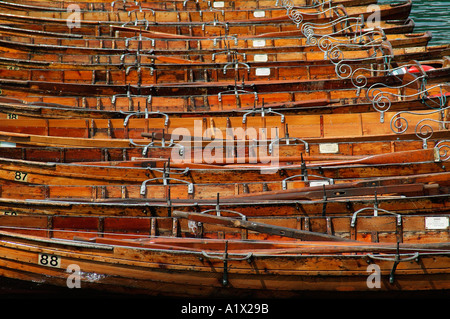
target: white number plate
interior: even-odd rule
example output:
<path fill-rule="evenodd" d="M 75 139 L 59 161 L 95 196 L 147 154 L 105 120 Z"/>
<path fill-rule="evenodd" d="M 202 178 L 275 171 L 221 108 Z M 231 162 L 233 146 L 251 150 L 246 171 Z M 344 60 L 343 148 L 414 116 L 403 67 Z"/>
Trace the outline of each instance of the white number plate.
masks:
<path fill-rule="evenodd" d="M 44 266 L 56 268 L 60 268 L 61 266 L 61 258 L 60 256 L 48 254 L 40 253 L 39 255 L 38 264 Z"/>

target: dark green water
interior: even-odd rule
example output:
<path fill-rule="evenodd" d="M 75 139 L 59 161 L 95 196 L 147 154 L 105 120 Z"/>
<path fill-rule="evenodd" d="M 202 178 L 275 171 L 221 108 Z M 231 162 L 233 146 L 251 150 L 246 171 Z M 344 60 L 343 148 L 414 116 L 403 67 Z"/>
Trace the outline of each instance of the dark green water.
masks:
<path fill-rule="evenodd" d="M 423 0 L 413 0 L 413 8 L 410 16 L 416 24 L 415 32 L 432 31 L 433 37 L 431 44 L 450 44 L 450 0 L 443 1 Z"/>
<path fill-rule="evenodd" d="M 413 0 L 413 5 L 410 17 L 416 23 L 415 32 L 431 31 L 433 35 L 433 38 L 429 45 L 450 44 L 450 0 L 443 0 L 439 1 L 429 0 Z M 379 0 L 378 3 L 391 3 L 396 1 L 390 0 Z M 398 2 L 402 2 L 402 0 L 398 0 Z"/>

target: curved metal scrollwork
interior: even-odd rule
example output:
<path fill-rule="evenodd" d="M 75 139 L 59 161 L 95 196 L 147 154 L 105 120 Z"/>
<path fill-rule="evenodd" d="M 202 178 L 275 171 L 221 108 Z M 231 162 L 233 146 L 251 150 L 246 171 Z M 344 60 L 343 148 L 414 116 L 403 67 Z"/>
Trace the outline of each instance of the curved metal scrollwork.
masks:
<path fill-rule="evenodd" d="M 440 111 L 447 103 L 446 95 L 443 92 L 443 87 L 448 86 L 445 84 L 440 84 L 430 87 L 426 87 L 426 75 L 422 75 L 407 83 L 400 86 L 391 87 L 383 83 L 378 83 L 374 84 L 367 89 L 367 97 L 372 103 L 374 109 L 380 113 L 380 122 L 384 123 L 384 113 L 388 111 L 390 108 L 394 99 L 398 100 L 400 99 L 404 100 L 414 98 L 421 99 L 423 104 L 429 107 Z M 398 92 L 405 88 L 409 87 L 413 84 L 417 84 L 417 91 L 410 94 L 393 93 Z M 429 95 L 430 90 L 436 89 L 438 88 L 441 93 L 437 99 L 431 99 Z M 399 124 L 395 128 L 403 132 L 402 127 L 404 126 Z M 402 68 L 409 67 L 407 66 L 402 66 Z M 392 70 L 397 70 L 397 68 Z"/>
<path fill-rule="evenodd" d="M 392 118 L 390 124 L 391 129 L 394 133 L 398 134 L 402 134 L 406 132 L 409 128 L 409 124 L 408 120 L 404 116 L 405 114 L 421 116 L 421 117 L 435 115 L 433 114 L 438 114 L 439 118 L 433 118 L 429 117 L 420 119 L 414 128 L 415 134 L 418 138 L 422 140 L 424 149 L 428 148 L 427 147 L 427 141 L 431 138 L 434 133 L 434 129 L 431 123 L 435 123 L 440 125 L 444 128 L 448 124 L 450 124 L 450 121 L 445 119 L 445 115 L 450 109 L 450 105 L 448 107 L 432 111 L 426 112 L 401 111 L 396 113 Z"/>
<path fill-rule="evenodd" d="M 334 15 L 338 16 L 338 17 L 342 16 L 342 11 L 346 16 L 344 6 L 340 5 L 332 6 L 331 1 L 322 2 L 318 1 L 314 1 L 314 4 L 307 6 L 295 6 L 292 0 L 281 0 L 276 2 L 277 7 L 281 1 L 282 8 L 283 6 L 286 10 L 286 15 L 299 27 L 303 23 L 304 19 L 304 15 L 309 15 L 320 16 L 320 15 L 332 17 Z M 303 12 L 302 9 L 320 9 L 316 12 Z M 327 4 L 328 8 L 324 9 Z"/>
<path fill-rule="evenodd" d="M 439 142 L 435 145 L 435 147 L 439 153 L 439 157 L 440 161 L 448 161 L 450 158 L 450 140 L 443 140 Z"/>
<path fill-rule="evenodd" d="M 355 17 L 341 16 L 329 22 L 325 23 L 317 23 L 307 22 L 303 24 L 301 30 L 303 34 L 306 38 L 306 44 L 310 45 L 314 45 L 318 44 L 318 37 L 326 36 L 323 34 L 326 29 L 336 30 L 325 35 L 330 37 L 338 35 L 351 34 L 357 34 L 361 35 L 363 31 L 364 23 L 364 18 L 362 15 L 359 17 Z M 338 30 L 335 29 L 339 26 Z"/>

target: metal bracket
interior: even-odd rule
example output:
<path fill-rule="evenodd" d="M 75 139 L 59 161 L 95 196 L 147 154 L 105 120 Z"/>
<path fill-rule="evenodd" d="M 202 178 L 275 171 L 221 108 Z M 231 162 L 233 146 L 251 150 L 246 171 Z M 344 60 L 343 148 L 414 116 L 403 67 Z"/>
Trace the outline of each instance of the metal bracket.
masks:
<path fill-rule="evenodd" d="M 397 242 L 397 250 L 396 254 L 392 254 L 380 255 L 368 254 L 367 256 L 370 258 L 375 260 L 392 261 L 394 262 L 393 266 L 390 272 L 389 278 L 389 282 L 393 285 L 395 278 L 395 272 L 399 263 L 414 260 L 418 263 L 420 255 L 418 251 L 412 254 L 400 254 L 399 251 L 399 242 Z M 400 257 L 403 256 L 408 256 L 404 258 Z"/>
<path fill-rule="evenodd" d="M 247 72 L 250 73 L 250 67 L 247 63 L 243 62 L 235 61 L 234 61 L 227 63 L 223 68 L 223 74 L 226 74 L 227 70 L 230 66 L 234 66 L 235 71 L 237 72 L 239 68 L 238 69 L 239 65 L 243 65 L 246 69 L 247 67 Z"/>
<path fill-rule="evenodd" d="M 253 253 L 251 252 L 246 255 L 243 257 L 237 257 L 231 258 L 229 257 L 228 248 L 228 241 L 226 241 L 225 244 L 225 248 L 224 253 L 208 253 L 204 251 L 202 251 L 202 255 L 207 258 L 211 259 L 215 259 L 222 260 L 223 262 L 223 275 L 222 282 L 223 286 L 229 285 L 228 284 L 228 261 L 243 261 L 248 260 L 246 261 L 251 262 L 251 258 L 253 257 Z M 233 254 L 233 256 L 238 256 L 237 254 Z"/>
<path fill-rule="evenodd" d="M 395 215 L 397 218 L 397 226 L 401 226 L 402 224 L 402 215 L 385 210 L 374 206 L 375 207 L 369 207 L 363 208 L 355 212 L 354 213 L 352 216 L 351 223 L 351 227 L 353 228 L 355 227 L 358 214 L 364 211 L 370 210 L 374 212 L 374 215 L 372 216 L 378 216 L 378 213 L 381 212 L 388 214 Z"/>
<path fill-rule="evenodd" d="M 163 185 L 166 186 L 168 185 L 168 181 L 170 181 L 170 180 L 179 182 L 184 183 L 188 185 L 188 194 L 194 194 L 194 184 L 186 181 L 174 178 L 164 176 L 162 177 L 158 177 L 146 180 L 142 182 L 140 190 L 140 195 L 145 196 L 146 194 L 146 184 L 151 181 L 159 180 L 163 180 Z"/>
<path fill-rule="evenodd" d="M 285 121 L 285 115 L 278 112 L 272 110 L 272 108 L 264 109 L 266 108 L 262 107 L 259 109 L 254 109 L 248 112 L 243 115 L 242 123 L 245 124 L 246 122 L 247 117 L 249 114 L 253 114 L 257 113 L 261 114 L 261 117 L 264 117 L 266 113 L 272 113 L 281 116 L 281 123 L 284 123 Z"/>
<path fill-rule="evenodd" d="M 308 142 L 298 138 L 294 138 L 284 137 L 282 138 L 278 138 L 274 140 L 269 144 L 269 148 L 268 151 L 269 155 L 272 155 L 274 146 L 274 144 L 278 143 L 283 140 L 287 141 L 286 142 L 286 145 L 290 145 L 291 141 L 299 141 L 305 145 L 305 152 L 309 154 L 309 146 Z"/>
<path fill-rule="evenodd" d="M 159 111 L 154 112 L 150 112 L 146 111 L 144 112 L 137 112 L 127 115 L 124 121 L 124 122 L 123 126 L 126 127 L 130 118 L 130 117 L 140 115 L 145 115 L 146 120 L 147 119 L 149 115 L 160 115 L 165 117 L 165 120 L 164 125 L 167 126 L 169 122 L 169 116 L 166 114 Z"/>

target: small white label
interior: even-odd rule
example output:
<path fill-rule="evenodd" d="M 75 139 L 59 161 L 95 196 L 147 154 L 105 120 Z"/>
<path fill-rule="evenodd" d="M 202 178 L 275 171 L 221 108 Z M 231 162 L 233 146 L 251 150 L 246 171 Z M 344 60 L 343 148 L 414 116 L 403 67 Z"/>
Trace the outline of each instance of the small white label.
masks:
<path fill-rule="evenodd" d="M 449 218 L 444 216 L 440 216 L 442 217 L 425 217 L 425 223 L 426 229 L 434 229 L 432 230 L 441 229 L 447 229 L 449 226 Z"/>
<path fill-rule="evenodd" d="M 16 143 L 4 142 L 0 142 L 0 147 L 16 147 Z"/>
<path fill-rule="evenodd" d="M 61 260 L 60 256 L 53 255 L 49 254 L 40 253 L 38 258 L 38 264 L 44 266 L 56 268 L 60 268 L 61 266 Z"/>
<path fill-rule="evenodd" d="M 261 11 L 255 11 L 253 14 L 255 18 L 260 18 L 265 17 L 265 11 L 259 10 Z"/>
<path fill-rule="evenodd" d="M 321 143 L 323 144 L 319 144 L 319 152 L 323 154 L 335 154 L 339 152 L 339 145 L 336 143 Z"/>
<path fill-rule="evenodd" d="M 266 40 L 264 39 L 255 39 L 257 40 L 253 40 L 253 47 L 265 47 L 266 45 Z"/>
<path fill-rule="evenodd" d="M 329 185 L 331 184 L 327 181 L 310 181 L 310 187 L 316 186 Z"/>
<path fill-rule="evenodd" d="M 0 215 L 11 216 L 17 216 L 18 214 L 17 212 L 13 211 L 0 211 Z"/>
<path fill-rule="evenodd" d="M 257 68 L 255 71 L 256 76 L 269 76 L 271 72 L 270 68 Z"/>
<path fill-rule="evenodd" d="M 267 62 L 268 60 L 268 55 L 266 54 L 255 54 L 254 57 L 254 62 Z"/>
<path fill-rule="evenodd" d="M 213 6 L 215 8 L 223 8 L 225 6 L 225 2 L 223 1 L 214 1 Z"/>

